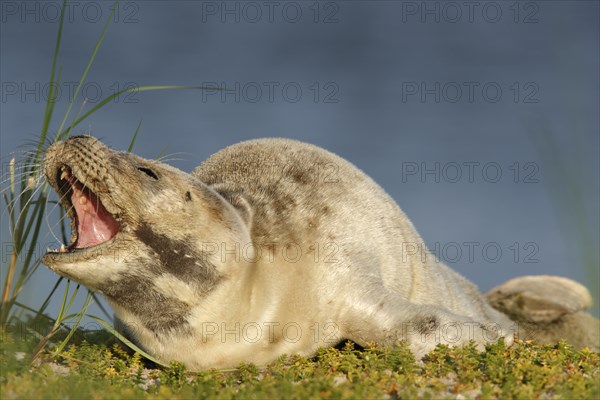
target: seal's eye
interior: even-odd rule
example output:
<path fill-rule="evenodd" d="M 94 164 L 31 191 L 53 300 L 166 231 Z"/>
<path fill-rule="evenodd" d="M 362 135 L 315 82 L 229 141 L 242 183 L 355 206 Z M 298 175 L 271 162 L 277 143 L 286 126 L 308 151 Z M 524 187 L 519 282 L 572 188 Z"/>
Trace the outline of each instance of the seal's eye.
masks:
<path fill-rule="evenodd" d="M 142 167 L 138 167 L 138 171 L 139 170 L 143 172 L 150 177 L 156 180 L 158 180 L 158 177 L 156 173 L 150 169 L 148 168 Z"/>
<path fill-rule="evenodd" d="M 191 201 L 192 199 L 191 194 L 188 190 L 185 194 L 185 200 L 187 201 Z"/>

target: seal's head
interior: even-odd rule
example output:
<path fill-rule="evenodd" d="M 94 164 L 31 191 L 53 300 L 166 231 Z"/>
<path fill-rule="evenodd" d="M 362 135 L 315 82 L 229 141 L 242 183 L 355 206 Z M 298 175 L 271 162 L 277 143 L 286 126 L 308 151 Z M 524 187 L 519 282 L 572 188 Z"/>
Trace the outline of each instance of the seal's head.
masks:
<path fill-rule="evenodd" d="M 71 222 L 71 243 L 56 250 L 47 251 L 42 261 L 54 271 L 106 295 L 110 302 L 139 315 L 140 302 L 152 303 L 156 308 L 161 301 L 167 304 L 168 291 L 178 291 L 178 282 L 184 282 L 194 290 L 183 303 L 196 301 L 222 277 L 227 275 L 230 264 L 226 266 L 214 252 L 208 252 L 210 243 L 224 243 L 233 246 L 241 241 L 250 241 L 244 222 L 235 208 L 214 191 L 191 175 L 160 162 L 145 159 L 126 152 L 114 151 L 91 136 L 75 136 L 50 146 L 45 156 L 43 168 L 47 181 L 57 192 Z M 170 310 L 172 315 L 178 314 L 189 305 L 176 304 L 177 310 Z"/>

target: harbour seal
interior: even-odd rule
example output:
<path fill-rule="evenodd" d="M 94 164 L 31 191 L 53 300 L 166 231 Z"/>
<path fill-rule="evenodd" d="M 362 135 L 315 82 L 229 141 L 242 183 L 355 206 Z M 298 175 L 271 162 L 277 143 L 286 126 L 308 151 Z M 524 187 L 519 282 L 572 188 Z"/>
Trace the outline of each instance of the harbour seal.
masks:
<path fill-rule="evenodd" d="M 111 149 L 91 136 L 74 136 L 51 146 L 46 152 L 43 167 L 47 182 L 55 189 L 72 222 L 71 244 L 45 254 L 43 262 L 57 273 L 104 295 L 132 338 L 160 361 L 178 360 L 193 369 L 234 367 L 242 362 L 265 364 L 284 354 L 312 355 L 321 346 L 331 346 L 346 338 L 361 344 L 376 343 L 387 345 L 405 339 L 418 359 L 438 344 L 463 345 L 472 340 L 479 346 L 502 339 L 510 346 L 516 326 L 507 316 L 492 307 L 473 284 L 437 260 L 427 251 L 412 251 L 426 248 L 410 221 L 384 190 L 351 163 L 319 147 L 289 139 L 258 139 L 244 142 L 222 149 L 189 174 L 165 164 Z"/>

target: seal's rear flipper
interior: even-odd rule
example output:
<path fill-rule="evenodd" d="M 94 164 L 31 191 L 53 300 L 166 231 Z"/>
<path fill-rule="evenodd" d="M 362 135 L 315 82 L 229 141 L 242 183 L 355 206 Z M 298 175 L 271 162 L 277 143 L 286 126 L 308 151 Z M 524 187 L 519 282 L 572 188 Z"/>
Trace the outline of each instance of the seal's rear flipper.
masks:
<path fill-rule="evenodd" d="M 542 344 L 554 344 L 563 339 L 577 348 L 587 347 L 596 352 L 600 351 L 600 320 L 583 311 L 592 305 L 592 298 L 588 290 L 580 284 L 567 278 L 552 276 L 526 276 L 510 280 L 484 294 L 491 306 L 507 315 L 517 324 L 517 336 L 523 340 L 534 340 Z"/>
<path fill-rule="evenodd" d="M 572 280 L 557 276 L 541 275 L 539 276 L 525 276 L 512 279 L 494 288 L 485 294 L 486 298 L 493 307 L 514 319 L 524 320 L 536 323 L 548 323 L 557 320 L 567 314 L 572 314 L 588 308 L 592 305 L 592 298 L 588 290 L 582 285 Z"/>

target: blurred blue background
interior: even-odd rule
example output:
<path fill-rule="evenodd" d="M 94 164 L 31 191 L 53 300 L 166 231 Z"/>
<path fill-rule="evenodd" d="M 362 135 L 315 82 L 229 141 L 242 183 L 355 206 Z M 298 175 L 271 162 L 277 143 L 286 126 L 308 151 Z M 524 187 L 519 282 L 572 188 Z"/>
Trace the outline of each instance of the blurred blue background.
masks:
<path fill-rule="evenodd" d="M 214 85 L 230 88 L 229 92 L 169 91 L 135 93 L 122 96 L 77 127 L 76 133 L 92 133 L 114 148 L 126 150 L 139 121 L 143 122 L 134 152 L 151 159 L 165 152 L 173 166 L 189 171 L 217 150 L 242 140 L 270 136 L 289 137 L 317 144 L 346 158 L 370 175 L 399 203 L 429 246 L 449 264 L 485 291 L 510 278 L 527 274 L 555 274 L 570 277 L 597 289 L 598 272 L 599 214 L 599 3 L 594 1 L 475 2 L 311 1 L 279 2 L 121 1 L 70 118 L 86 97 L 85 112 L 111 93 L 135 85 Z M 57 31 L 59 2 L 1 1 L 1 99 L 0 122 L 3 180 L 8 159 L 30 149 L 41 128 Z M 109 14 L 111 1 L 78 2 L 69 4 L 59 59 L 63 69 L 58 103 L 51 129 L 55 132 Z M 42 267 L 21 301 L 36 307 L 44 299 L 56 277 Z M 2 280 L 7 263 L 8 226 L 4 203 L 2 210 Z M 48 232 L 40 242 L 40 252 L 54 241 Z"/>

